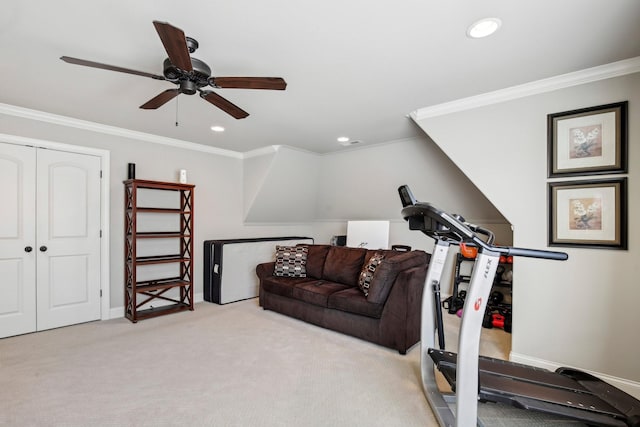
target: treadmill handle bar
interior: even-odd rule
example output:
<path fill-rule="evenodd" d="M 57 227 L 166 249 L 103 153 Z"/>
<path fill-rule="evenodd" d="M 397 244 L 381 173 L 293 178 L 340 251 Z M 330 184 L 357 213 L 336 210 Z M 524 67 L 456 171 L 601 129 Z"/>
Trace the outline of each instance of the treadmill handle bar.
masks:
<path fill-rule="evenodd" d="M 568 260 L 568 254 L 563 252 L 540 250 L 523 248 L 509 247 L 507 254 L 513 256 L 518 256 L 538 258 L 554 260 Z"/>
<path fill-rule="evenodd" d="M 435 207 L 429 203 L 417 201 L 406 184 L 398 188 L 403 207 L 402 215 L 409 223 L 411 229 L 418 229 L 429 236 L 438 240 L 444 239 L 456 244 L 467 242 L 472 242 L 478 246 L 490 251 L 510 256 L 518 256 L 556 260 L 568 260 L 568 254 L 561 252 L 493 245 L 494 235 L 491 231 L 477 225 L 468 223 L 460 215 L 452 215 Z M 485 235 L 484 239 L 478 235 Z"/>
<path fill-rule="evenodd" d="M 568 260 L 568 253 L 562 252 L 533 249 L 502 246 L 496 246 L 488 244 L 478 237 L 474 237 L 473 242 L 487 250 L 497 252 L 509 256 L 517 256 L 555 260 Z"/>

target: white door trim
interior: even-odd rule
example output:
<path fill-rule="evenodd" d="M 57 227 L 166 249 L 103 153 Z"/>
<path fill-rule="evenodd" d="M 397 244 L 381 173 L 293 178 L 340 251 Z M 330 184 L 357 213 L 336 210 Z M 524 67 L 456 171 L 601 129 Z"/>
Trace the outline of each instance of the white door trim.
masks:
<path fill-rule="evenodd" d="M 101 320 L 106 320 L 110 319 L 110 245 L 110 201 L 109 197 L 110 175 L 110 152 L 106 150 L 73 145 L 19 136 L 0 133 L 0 141 L 12 144 L 29 146 L 52 149 L 82 154 L 87 154 L 100 157 L 102 174 L 100 202 L 101 204 L 101 229 L 102 233 L 101 244 L 100 269 L 100 288 L 102 292 L 101 305 Z"/>

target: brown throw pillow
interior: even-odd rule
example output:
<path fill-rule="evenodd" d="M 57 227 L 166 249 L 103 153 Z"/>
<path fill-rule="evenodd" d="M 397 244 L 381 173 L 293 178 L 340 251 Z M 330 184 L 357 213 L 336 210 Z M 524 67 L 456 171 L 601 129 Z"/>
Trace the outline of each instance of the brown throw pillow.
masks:
<path fill-rule="evenodd" d="M 306 266 L 308 251 L 308 246 L 284 246 L 276 245 L 276 258 L 274 270 L 274 276 L 285 277 L 306 277 Z"/>
<path fill-rule="evenodd" d="M 372 281 L 376 270 L 384 258 L 384 254 L 377 252 L 372 256 L 371 256 L 368 262 L 364 264 L 359 276 L 358 282 L 358 286 L 365 296 L 368 296 L 370 287 Z"/>

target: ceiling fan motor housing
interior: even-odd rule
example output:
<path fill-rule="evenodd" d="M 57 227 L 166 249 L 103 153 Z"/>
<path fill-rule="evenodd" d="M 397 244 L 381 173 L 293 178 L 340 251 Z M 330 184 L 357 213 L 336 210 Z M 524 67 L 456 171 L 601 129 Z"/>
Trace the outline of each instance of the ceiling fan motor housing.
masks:
<path fill-rule="evenodd" d="M 208 85 L 211 72 L 210 67 L 202 61 L 195 58 L 191 57 L 192 71 L 186 71 L 174 66 L 168 58 L 163 61 L 163 75 L 167 80 L 180 85 L 181 93 L 191 95 L 196 93 L 197 89 Z"/>

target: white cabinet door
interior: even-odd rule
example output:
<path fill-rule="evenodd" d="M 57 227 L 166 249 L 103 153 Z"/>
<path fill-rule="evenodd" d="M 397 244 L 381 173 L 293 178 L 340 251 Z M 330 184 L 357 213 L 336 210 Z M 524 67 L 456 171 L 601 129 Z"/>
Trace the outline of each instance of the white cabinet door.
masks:
<path fill-rule="evenodd" d="M 100 293 L 100 157 L 45 149 L 37 149 L 0 143 L 0 200 L 7 201 L 0 204 L 0 316 L 0 337 L 47 329 L 99 319 L 101 314 Z M 27 246 L 33 247 L 29 253 L 24 250 Z"/>
<path fill-rule="evenodd" d="M 37 254 L 35 228 L 35 174 L 36 156 L 34 148 L 0 143 L 0 337 L 32 332 L 36 330 L 36 299 L 35 276 Z"/>

